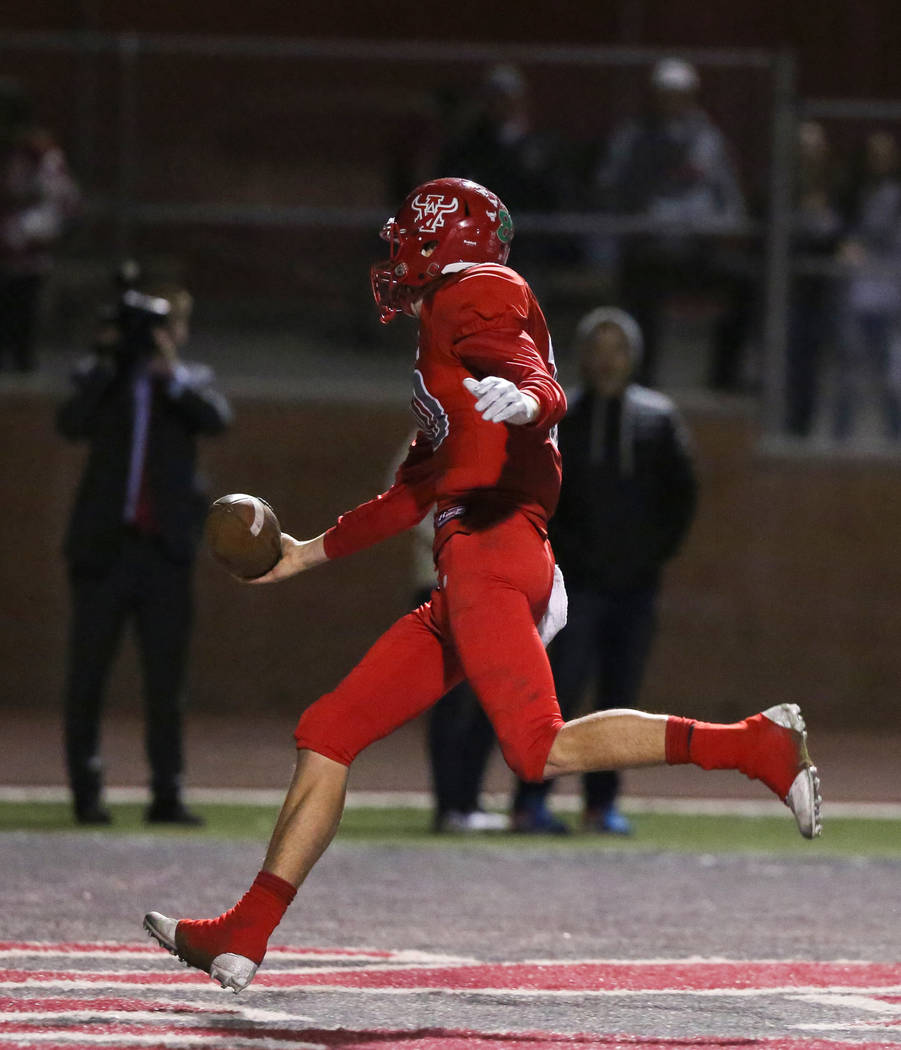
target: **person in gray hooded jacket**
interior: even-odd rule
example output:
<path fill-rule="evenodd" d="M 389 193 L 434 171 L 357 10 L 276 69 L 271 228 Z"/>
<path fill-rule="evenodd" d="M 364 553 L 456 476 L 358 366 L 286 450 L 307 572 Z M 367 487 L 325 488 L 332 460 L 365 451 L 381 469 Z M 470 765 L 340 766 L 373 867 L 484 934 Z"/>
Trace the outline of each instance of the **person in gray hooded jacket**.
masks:
<path fill-rule="evenodd" d="M 563 718 L 574 718 L 592 676 L 596 684 L 593 700 L 595 710 L 635 706 L 655 632 L 657 599 L 664 564 L 677 553 L 694 516 L 698 487 L 688 431 L 672 400 L 632 381 L 642 354 L 642 334 L 633 317 L 621 310 L 601 307 L 584 316 L 574 336 L 583 382 L 558 430 L 564 478 L 559 505 L 550 525 L 551 541 L 566 581 L 569 598 L 569 621 L 550 648 L 551 662 Z M 620 781 L 616 772 L 595 772 L 584 775 L 585 806 L 584 825 L 587 830 L 628 834 L 631 826 L 615 805 Z M 513 805 L 513 827 L 523 831 L 561 833 L 567 827 L 546 808 L 550 781 L 540 784 L 519 783 Z"/>

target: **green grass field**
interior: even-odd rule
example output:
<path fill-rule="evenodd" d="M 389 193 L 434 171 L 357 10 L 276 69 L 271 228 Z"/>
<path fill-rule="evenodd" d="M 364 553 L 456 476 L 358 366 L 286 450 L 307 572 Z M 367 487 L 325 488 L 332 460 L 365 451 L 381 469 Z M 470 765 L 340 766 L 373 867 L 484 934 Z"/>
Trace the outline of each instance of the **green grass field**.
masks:
<path fill-rule="evenodd" d="M 901 857 L 901 821 L 829 817 L 826 811 L 824 836 L 812 843 L 802 841 L 789 814 L 759 817 L 657 814 L 643 812 L 633 815 L 635 835 L 628 839 L 575 832 L 569 836 L 537 836 L 500 833 L 471 836 L 431 834 L 429 812 L 420 809 L 382 808 L 347 808 L 337 840 L 342 841 L 456 849 L 511 848 L 652 851 L 667 850 L 708 853 L 756 852 L 810 856 L 848 856 Z M 59 832 L 76 830 L 80 833 L 182 835 L 213 838 L 257 839 L 263 848 L 274 822 L 277 809 L 256 805 L 198 805 L 194 808 L 208 820 L 205 829 L 153 828 L 142 823 L 143 806 L 136 804 L 112 804 L 114 823 L 110 828 L 77 828 L 72 822 L 70 806 L 61 802 L 1 802 L 0 807 L 0 832 Z"/>

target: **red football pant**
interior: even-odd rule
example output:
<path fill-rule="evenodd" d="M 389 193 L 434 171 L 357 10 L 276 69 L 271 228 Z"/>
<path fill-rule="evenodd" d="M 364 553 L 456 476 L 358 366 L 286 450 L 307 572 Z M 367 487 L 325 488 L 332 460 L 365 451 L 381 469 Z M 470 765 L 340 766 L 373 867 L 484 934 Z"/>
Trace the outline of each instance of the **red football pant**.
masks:
<path fill-rule="evenodd" d="M 465 676 L 494 726 L 506 763 L 524 780 L 541 781 L 549 750 L 563 722 L 547 657 L 535 626 L 545 611 L 551 590 L 554 564 L 550 545 L 518 511 L 505 521 L 481 532 L 455 532 L 441 547 L 437 563 L 440 584 L 427 604 L 401 618 L 381 637 L 338 687 L 315 702 L 301 717 L 295 733 L 298 748 L 307 748 L 348 766 L 368 744 L 383 738 L 427 709 Z"/>

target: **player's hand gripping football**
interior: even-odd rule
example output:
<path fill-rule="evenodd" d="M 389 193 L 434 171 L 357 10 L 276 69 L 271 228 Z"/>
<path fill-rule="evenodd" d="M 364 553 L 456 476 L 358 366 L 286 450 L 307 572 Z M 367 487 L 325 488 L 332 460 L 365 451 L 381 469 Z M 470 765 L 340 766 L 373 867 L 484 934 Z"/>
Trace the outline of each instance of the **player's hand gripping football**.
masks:
<path fill-rule="evenodd" d="M 498 376 L 488 376 L 480 380 L 469 377 L 463 379 L 463 386 L 477 399 L 474 407 L 482 416 L 488 422 L 524 425 L 531 423 L 538 416 L 539 406 L 537 400 L 529 394 L 522 392 L 513 382 Z"/>
<path fill-rule="evenodd" d="M 277 582 L 291 577 L 328 560 L 324 547 L 324 534 L 308 541 L 301 541 L 284 532 L 281 535 L 282 556 L 273 568 L 263 576 L 245 582 L 253 584 L 261 584 Z"/>

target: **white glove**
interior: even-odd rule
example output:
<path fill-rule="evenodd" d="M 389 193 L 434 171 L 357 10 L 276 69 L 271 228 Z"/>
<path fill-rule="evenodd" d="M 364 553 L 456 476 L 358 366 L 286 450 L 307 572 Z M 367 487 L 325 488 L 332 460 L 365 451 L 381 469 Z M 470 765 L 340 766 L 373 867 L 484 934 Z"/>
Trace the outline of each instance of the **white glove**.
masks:
<path fill-rule="evenodd" d="M 568 600 L 563 575 L 559 567 L 555 565 L 552 589 L 547 608 L 537 627 L 543 645 L 547 647 L 556 634 L 567 624 Z"/>
<path fill-rule="evenodd" d="M 463 379 L 463 385 L 477 400 L 474 408 L 489 422 L 523 425 L 530 423 L 537 417 L 539 409 L 538 401 L 529 394 L 522 392 L 512 381 L 496 376 L 488 376 L 479 381 L 469 377 Z"/>

